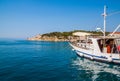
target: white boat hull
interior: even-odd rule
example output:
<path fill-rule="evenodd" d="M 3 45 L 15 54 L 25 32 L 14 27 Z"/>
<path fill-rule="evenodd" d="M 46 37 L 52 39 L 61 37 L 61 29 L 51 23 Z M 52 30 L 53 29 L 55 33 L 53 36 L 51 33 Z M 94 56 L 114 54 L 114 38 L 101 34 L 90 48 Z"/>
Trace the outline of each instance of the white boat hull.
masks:
<path fill-rule="evenodd" d="M 120 57 L 117 53 L 116 55 L 114 54 L 110 55 L 112 54 L 104 54 L 106 53 L 101 54 L 103 53 L 95 54 L 94 51 L 90 50 L 83 49 L 73 45 L 70 43 L 70 44 L 74 50 L 72 50 L 76 52 L 78 56 L 86 58 L 92 60 L 106 63 L 116 64 L 120 65 Z M 110 57 L 113 56 L 112 58 Z M 114 55 L 115 55 L 115 56 L 114 57 Z"/>

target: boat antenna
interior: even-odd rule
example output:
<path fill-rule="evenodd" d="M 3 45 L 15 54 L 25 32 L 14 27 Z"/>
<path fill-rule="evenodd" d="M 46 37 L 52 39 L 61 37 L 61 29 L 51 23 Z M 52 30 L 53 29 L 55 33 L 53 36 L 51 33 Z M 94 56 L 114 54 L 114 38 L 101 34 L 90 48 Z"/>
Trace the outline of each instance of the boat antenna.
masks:
<path fill-rule="evenodd" d="M 104 29 L 103 33 L 104 31 L 103 35 L 104 33 L 104 39 L 106 35 L 105 31 L 106 33 L 106 15 L 107 17 L 106 10 L 106 4 L 104 7 L 104 13 L 102 14 L 104 18 Z"/>

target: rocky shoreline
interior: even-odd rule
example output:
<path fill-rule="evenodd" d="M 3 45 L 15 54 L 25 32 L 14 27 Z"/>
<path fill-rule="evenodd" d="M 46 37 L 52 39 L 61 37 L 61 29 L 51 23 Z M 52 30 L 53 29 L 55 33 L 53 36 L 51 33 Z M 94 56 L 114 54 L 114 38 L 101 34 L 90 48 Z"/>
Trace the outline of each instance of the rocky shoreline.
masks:
<path fill-rule="evenodd" d="M 36 36 L 29 38 L 27 38 L 27 40 L 38 41 L 69 41 L 68 38 L 64 38 L 63 36 L 59 37 L 55 36 L 48 36 L 36 35 Z"/>

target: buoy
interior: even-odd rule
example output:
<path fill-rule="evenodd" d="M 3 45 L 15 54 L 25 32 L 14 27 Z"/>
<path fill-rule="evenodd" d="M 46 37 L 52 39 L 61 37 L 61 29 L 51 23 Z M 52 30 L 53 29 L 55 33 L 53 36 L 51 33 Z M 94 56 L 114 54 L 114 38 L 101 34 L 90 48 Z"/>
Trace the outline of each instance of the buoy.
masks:
<path fill-rule="evenodd" d="M 82 53 L 80 53 L 80 56 L 83 57 L 85 55 Z"/>

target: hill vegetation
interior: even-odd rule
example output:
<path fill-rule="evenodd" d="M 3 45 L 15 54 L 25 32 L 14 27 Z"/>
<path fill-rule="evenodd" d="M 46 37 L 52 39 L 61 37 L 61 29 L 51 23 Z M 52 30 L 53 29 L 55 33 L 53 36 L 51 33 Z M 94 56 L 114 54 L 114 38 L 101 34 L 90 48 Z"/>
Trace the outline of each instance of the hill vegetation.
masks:
<path fill-rule="evenodd" d="M 104 34 L 102 32 L 92 31 L 79 30 L 73 30 L 75 31 L 63 32 L 53 32 L 42 34 L 42 36 L 50 36 L 48 37 L 53 36 L 59 37 L 64 36 L 65 38 L 69 36 L 72 36 L 73 33 L 78 32 L 83 32 L 96 34 L 100 35 Z M 109 34 L 109 32 L 106 32 L 106 34 Z"/>
<path fill-rule="evenodd" d="M 43 35 L 40 34 L 30 38 L 27 39 L 30 40 L 34 40 L 47 41 L 69 41 L 69 37 L 72 38 L 70 37 L 74 38 L 73 33 L 78 32 L 83 32 L 90 33 L 94 35 L 103 35 L 103 33 L 101 32 L 91 31 L 77 30 L 73 30 L 75 31 L 63 32 L 53 32 L 42 34 Z M 105 33 L 107 34 L 110 32 Z"/>

